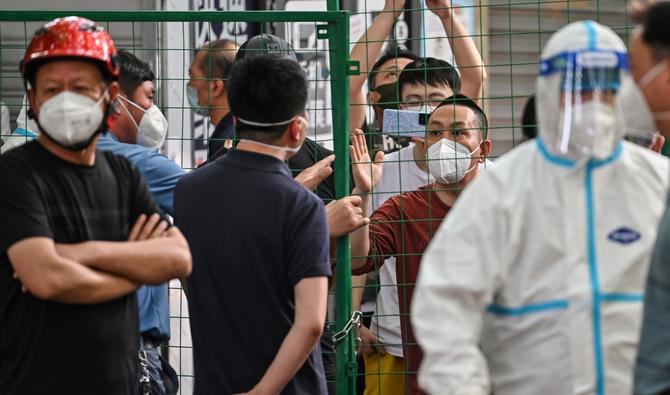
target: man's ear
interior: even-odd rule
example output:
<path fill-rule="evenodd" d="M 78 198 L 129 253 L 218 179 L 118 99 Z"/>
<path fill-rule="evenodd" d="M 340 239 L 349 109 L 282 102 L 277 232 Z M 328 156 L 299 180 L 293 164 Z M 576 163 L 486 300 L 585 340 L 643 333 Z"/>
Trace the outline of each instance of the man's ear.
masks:
<path fill-rule="evenodd" d="M 482 151 L 482 157 L 480 158 L 480 162 L 483 163 L 490 157 L 492 145 L 492 142 L 487 138 L 480 144 Z"/>
<path fill-rule="evenodd" d="M 303 128 L 307 129 L 304 127 L 305 120 L 299 116 L 292 120 L 289 126 L 290 136 L 292 140 L 297 141 L 301 140 L 303 137 Z M 307 132 L 305 129 L 305 137 Z"/>
<path fill-rule="evenodd" d="M 114 82 L 110 83 L 107 90 L 108 90 L 109 97 L 110 103 L 114 103 L 117 99 L 118 96 L 120 92 L 120 86 L 118 82 L 116 81 L 112 81 Z"/>
<path fill-rule="evenodd" d="M 223 80 L 219 79 L 214 79 L 216 80 L 211 81 L 211 95 L 213 98 L 217 98 L 221 96 L 226 94 L 225 91 L 225 83 Z"/>
<path fill-rule="evenodd" d="M 378 103 L 381 99 L 381 95 L 377 92 L 373 91 L 369 91 L 367 95 L 367 100 L 368 104 L 374 104 Z"/>
<path fill-rule="evenodd" d="M 36 115 L 39 110 L 38 105 L 37 107 L 35 93 L 34 89 L 31 88 L 26 91 L 29 107 L 27 111 L 28 116 L 31 118 L 35 119 Z"/>

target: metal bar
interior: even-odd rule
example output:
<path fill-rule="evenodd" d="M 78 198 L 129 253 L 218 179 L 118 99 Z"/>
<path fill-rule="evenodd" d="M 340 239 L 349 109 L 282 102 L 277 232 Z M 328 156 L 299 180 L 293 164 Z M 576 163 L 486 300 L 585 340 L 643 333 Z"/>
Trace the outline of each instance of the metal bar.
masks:
<path fill-rule="evenodd" d="M 77 10 L 59 11 L 0 11 L 0 21 L 15 21 L 19 22 L 30 21 L 48 21 L 60 17 L 75 15 L 87 18 L 95 21 L 118 22 L 187 22 L 191 21 L 208 22 L 224 21 L 229 22 L 332 22 L 341 21 L 347 17 L 348 13 L 344 11 L 321 11 L 317 12 L 301 11 L 85 11 Z"/>
<path fill-rule="evenodd" d="M 348 75 L 349 53 L 349 19 L 345 18 L 339 23 L 329 23 L 330 64 L 332 72 L 331 93 L 333 100 L 333 130 L 335 154 L 337 159 L 335 163 L 335 180 L 336 198 L 341 198 L 350 195 L 349 120 L 349 80 Z M 349 244 L 349 236 L 345 236 L 338 239 L 337 243 L 336 290 L 336 331 L 342 330 L 351 317 L 352 301 L 351 266 Z M 356 391 L 355 384 L 356 380 L 354 344 L 353 333 L 349 332 L 344 341 L 337 345 L 336 351 L 337 381 L 337 395 L 354 395 Z M 336 0 L 329 0 L 328 7 L 335 6 Z"/>

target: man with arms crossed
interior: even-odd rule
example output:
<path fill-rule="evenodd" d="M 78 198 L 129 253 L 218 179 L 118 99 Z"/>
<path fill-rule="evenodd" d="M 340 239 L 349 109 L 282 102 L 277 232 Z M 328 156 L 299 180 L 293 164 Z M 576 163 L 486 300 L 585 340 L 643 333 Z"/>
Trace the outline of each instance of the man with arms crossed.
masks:
<path fill-rule="evenodd" d="M 119 92 L 114 44 L 103 28 L 84 18 L 69 17 L 54 20 L 36 32 L 27 50 L 21 66 L 30 104 L 41 132 L 38 138 L 0 157 L 0 198 L 3 208 L 0 212 L 0 295 L 0 392 L 4 394 L 132 394 L 136 392 L 138 344 L 138 316 L 135 292 L 139 284 L 156 284 L 189 274 L 191 261 L 187 243 L 179 231 L 162 220 L 138 171 L 125 158 L 95 150 L 99 134 L 107 128 L 111 105 Z"/>

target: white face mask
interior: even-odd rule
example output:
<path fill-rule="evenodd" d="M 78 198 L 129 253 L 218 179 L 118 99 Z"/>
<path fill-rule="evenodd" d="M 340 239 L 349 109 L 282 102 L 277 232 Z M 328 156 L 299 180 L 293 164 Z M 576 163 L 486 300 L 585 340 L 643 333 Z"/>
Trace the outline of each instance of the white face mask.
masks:
<path fill-rule="evenodd" d="M 642 89 L 651 83 L 667 68 L 668 64 L 668 60 L 663 60 L 657 64 L 651 69 L 641 78 L 638 84 L 641 90 Z M 654 119 L 659 120 L 670 120 L 670 111 L 665 111 L 663 112 L 653 112 Z"/>
<path fill-rule="evenodd" d="M 279 150 L 295 155 L 301 150 L 302 144 L 297 147 L 275 146 L 277 145 L 268 144 L 253 140 L 244 139 L 240 139 L 240 142 L 245 142 L 250 143 L 268 148 Z M 282 125 L 287 124 L 293 121 L 296 117 L 290 119 L 290 120 L 272 123 L 264 123 L 252 121 L 237 117 L 238 120 L 248 125 L 262 127 L 278 126 Z M 299 117 L 303 119 L 307 125 L 306 119 Z"/>
<path fill-rule="evenodd" d="M 279 146 L 268 144 L 253 140 L 243 139 L 238 140 L 241 142 L 245 142 L 250 143 L 268 148 L 271 148 L 277 150 L 283 151 L 294 155 L 301 150 L 302 144 L 301 145 L 297 147 L 293 147 Z"/>
<path fill-rule="evenodd" d="M 631 141 L 636 142 L 641 141 L 645 147 L 649 146 L 653 140 L 657 130 L 652 113 L 641 90 L 631 79 L 623 80 L 621 87 L 617 93 L 617 106 L 623 117 L 625 128 L 625 138 Z"/>
<path fill-rule="evenodd" d="M 568 151 L 573 153 L 571 156 L 577 159 L 587 158 L 604 159 L 611 155 L 619 140 L 620 134 L 616 132 L 622 127 L 620 118 L 617 113 L 614 107 L 599 100 L 591 100 L 580 105 L 580 108 L 573 108 L 569 130 L 569 138 Z M 559 130 L 564 130 L 565 111 L 561 109 L 559 123 Z M 575 113 L 581 111 L 581 116 Z"/>
<path fill-rule="evenodd" d="M 108 95 L 107 91 L 96 101 L 86 96 L 68 91 L 63 91 L 43 103 L 39 109 L 38 122 L 41 129 L 52 139 L 63 147 L 71 149 L 81 149 L 87 146 L 96 133 L 101 130 L 101 125 L 104 118 L 104 112 L 100 104 Z"/>
<path fill-rule="evenodd" d="M 480 144 L 472 153 L 466 146 L 454 141 L 444 138 L 429 147 L 427 151 L 427 156 L 429 173 L 434 177 L 437 182 L 449 185 L 459 182 L 465 177 L 465 175 L 474 169 L 476 165 L 472 166 L 472 154 L 481 148 Z"/>
<path fill-rule="evenodd" d="M 161 148 L 166 138 L 168 127 L 168 121 L 157 106 L 152 104 L 147 111 L 137 104 L 122 96 L 119 96 L 119 102 L 124 108 L 137 129 L 137 139 L 136 143 L 150 149 L 156 149 Z M 138 125 L 124 104 L 123 101 L 133 105 L 144 113 Z"/>

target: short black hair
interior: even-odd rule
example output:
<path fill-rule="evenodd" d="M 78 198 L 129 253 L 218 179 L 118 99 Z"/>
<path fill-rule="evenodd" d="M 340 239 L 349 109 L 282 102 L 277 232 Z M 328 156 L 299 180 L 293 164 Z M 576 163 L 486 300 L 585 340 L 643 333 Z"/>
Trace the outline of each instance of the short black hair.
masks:
<path fill-rule="evenodd" d="M 537 135 L 537 123 L 535 103 L 535 95 L 531 95 L 526 102 L 524 106 L 522 117 L 522 131 L 524 135 L 527 139 L 534 139 Z"/>
<path fill-rule="evenodd" d="M 141 60 L 127 50 L 118 50 L 117 62 L 119 66 L 120 72 L 118 80 L 122 91 L 131 101 L 133 94 L 139 85 L 146 81 L 155 81 L 155 76 L 148 63 Z"/>
<path fill-rule="evenodd" d="M 229 77 L 230 72 L 233 66 L 235 58 L 235 50 L 228 48 L 226 48 L 237 44 L 233 40 L 227 39 L 219 39 L 205 44 L 199 51 L 205 54 L 203 58 L 199 62 L 197 66 L 205 75 L 209 79 L 220 79 L 226 81 Z"/>
<path fill-rule="evenodd" d="M 482 133 L 483 139 L 488 138 L 488 120 L 486 115 L 482 108 L 473 100 L 467 96 L 459 93 L 460 94 L 455 94 L 443 100 L 432 113 L 433 115 L 441 106 L 453 105 L 464 106 L 472 109 L 475 115 L 476 126 Z"/>
<path fill-rule="evenodd" d="M 375 77 L 383 64 L 390 60 L 400 58 L 404 58 L 414 60 L 418 59 L 418 56 L 408 50 L 397 46 L 393 46 L 389 48 L 379 57 L 370 70 L 368 77 L 368 90 L 372 91 L 376 88 L 375 83 Z"/>
<path fill-rule="evenodd" d="M 651 47 L 651 51 L 655 61 L 658 62 L 670 57 L 670 24 L 667 22 L 670 21 L 670 2 L 664 1 L 660 1 L 650 7 L 647 11 L 644 20 L 642 37 L 643 41 Z"/>
<path fill-rule="evenodd" d="M 262 55 L 246 58 L 234 65 L 230 74 L 228 85 L 228 96 L 231 112 L 237 118 L 236 131 L 238 137 L 267 142 L 273 142 L 280 138 L 286 130 L 289 121 L 296 116 L 304 114 L 308 98 L 308 81 L 305 72 L 297 62 L 288 58 L 271 55 Z M 258 126 L 245 124 L 244 120 L 260 123 L 274 123 L 288 121 L 284 124 L 273 126 Z"/>
<path fill-rule="evenodd" d="M 447 85 L 452 90 L 454 94 L 460 93 L 461 85 L 460 76 L 454 67 L 449 63 L 443 60 L 431 57 L 418 58 L 404 68 L 398 79 L 399 91 L 402 92 L 403 86 L 411 84 L 417 84 L 433 86 Z"/>

